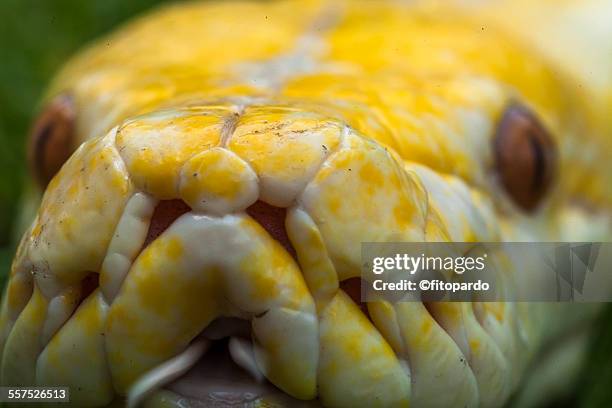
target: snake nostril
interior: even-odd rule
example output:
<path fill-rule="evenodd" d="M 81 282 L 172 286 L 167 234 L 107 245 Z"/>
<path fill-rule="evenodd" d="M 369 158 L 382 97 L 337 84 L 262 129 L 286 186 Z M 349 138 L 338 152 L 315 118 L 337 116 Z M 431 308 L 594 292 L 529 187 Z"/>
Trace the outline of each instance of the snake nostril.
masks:
<path fill-rule="evenodd" d="M 147 235 L 143 245 L 143 249 L 145 248 L 160 235 L 178 218 L 182 215 L 192 210 L 184 201 L 176 199 L 174 200 L 163 200 L 158 203 L 152 215 Z"/>
<path fill-rule="evenodd" d="M 285 226 L 286 212 L 286 208 L 276 207 L 261 201 L 257 201 L 246 209 L 247 214 L 257 221 L 264 229 L 290 253 L 293 258 L 297 260 L 296 252 L 288 237 Z"/>

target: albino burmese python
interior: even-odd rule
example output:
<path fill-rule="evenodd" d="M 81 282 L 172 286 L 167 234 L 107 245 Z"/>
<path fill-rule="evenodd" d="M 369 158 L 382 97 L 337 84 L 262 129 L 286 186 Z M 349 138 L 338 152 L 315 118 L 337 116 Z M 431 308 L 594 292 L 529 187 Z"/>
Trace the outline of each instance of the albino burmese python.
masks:
<path fill-rule="evenodd" d="M 550 349 L 569 333 L 585 330 L 597 306 L 515 303 L 361 303 L 353 280 L 360 274 L 360 243 L 374 241 L 526 241 L 605 240 L 611 238 L 612 98 L 609 7 L 603 2 L 463 2 L 295 1 L 194 3 L 167 7 L 137 20 L 99 42 L 72 60 L 54 81 L 31 137 L 32 174 L 46 189 L 36 216 L 28 219 L 3 299 L 0 321 L 1 380 L 3 385 L 69 385 L 73 406 L 139 405 L 154 406 L 423 406 L 500 406 L 537 379 L 527 380 L 544 348 Z M 29 201 L 38 204 L 34 186 Z"/>

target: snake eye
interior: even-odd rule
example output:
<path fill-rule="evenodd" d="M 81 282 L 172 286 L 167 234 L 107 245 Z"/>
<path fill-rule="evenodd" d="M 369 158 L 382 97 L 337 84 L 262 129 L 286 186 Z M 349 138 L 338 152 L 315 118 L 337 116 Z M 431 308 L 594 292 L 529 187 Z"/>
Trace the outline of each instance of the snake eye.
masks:
<path fill-rule="evenodd" d="M 45 188 L 50 181 L 69 157 L 73 150 L 75 113 L 73 99 L 66 94 L 58 96 L 50 102 L 40 114 L 34 124 L 29 138 L 28 157 L 30 168 L 34 176 L 42 188 Z"/>
<path fill-rule="evenodd" d="M 495 164 L 501 183 L 514 202 L 520 207 L 528 211 L 535 209 L 551 186 L 556 168 L 556 149 L 553 139 L 531 111 L 522 105 L 514 104 L 507 108 L 501 120 L 494 141 Z"/>

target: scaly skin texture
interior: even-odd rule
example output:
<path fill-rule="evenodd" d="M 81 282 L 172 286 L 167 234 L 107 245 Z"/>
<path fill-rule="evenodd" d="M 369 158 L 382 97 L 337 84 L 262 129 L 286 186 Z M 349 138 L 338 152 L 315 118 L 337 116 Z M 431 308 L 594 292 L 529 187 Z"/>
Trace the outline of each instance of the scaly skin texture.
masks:
<path fill-rule="evenodd" d="M 610 123 L 605 113 L 610 106 L 612 91 L 576 69 L 572 54 L 551 53 L 521 40 L 509 14 L 504 5 L 476 8 L 434 4 L 367 1 L 336 2 L 298 1 L 198 3 L 166 7 L 142 18 L 97 43 L 69 63 L 50 88 L 48 99 L 68 93 L 76 104 L 76 151 L 48 186 L 35 219 L 23 236 L 3 300 L 0 319 L 1 382 L 12 385 L 69 385 L 74 406 L 102 406 L 121 400 L 142 375 L 180 353 L 217 317 L 238 317 L 250 321 L 257 367 L 269 381 L 291 397 L 332 407 L 373 406 L 501 406 L 510 398 L 541 345 L 594 313 L 590 307 L 518 303 L 368 303 L 368 317 L 341 288 L 342 282 L 360 275 L 360 243 L 376 241 L 434 241 L 609 240 L 612 204 Z M 555 183 L 536 210 L 528 213 L 515 205 L 496 179 L 491 142 L 504 109 L 515 101 L 531 108 L 553 137 L 560 154 Z M 285 227 L 291 248 L 276 240 L 246 209 L 258 201 L 286 209 Z M 191 208 L 151 242 L 145 242 L 155 207 L 169 200 L 182 200 Z M 147 403 L 171 406 L 181 398 L 171 391 L 158 391 Z M 256 404 L 274 404 L 262 396 Z"/>

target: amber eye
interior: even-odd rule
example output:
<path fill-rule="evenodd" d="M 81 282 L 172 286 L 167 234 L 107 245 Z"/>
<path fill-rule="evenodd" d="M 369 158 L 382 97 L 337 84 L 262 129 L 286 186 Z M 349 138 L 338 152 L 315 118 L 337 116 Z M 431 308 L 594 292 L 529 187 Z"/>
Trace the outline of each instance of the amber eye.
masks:
<path fill-rule="evenodd" d="M 31 171 L 42 188 L 46 187 L 49 182 L 69 157 L 73 150 L 75 119 L 74 103 L 71 97 L 64 94 L 54 98 L 39 115 L 33 126 L 29 137 L 28 158 Z"/>
<path fill-rule="evenodd" d="M 553 139 L 531 111 L 519 104 L 512 104 L 506 110 L 501 120 L 494 141 L 495 164 L 501 183 L 509 195 L 520 208 L 529 211 L 535 209 L 551 186 L 556 170 L 556 149 Z"/>

